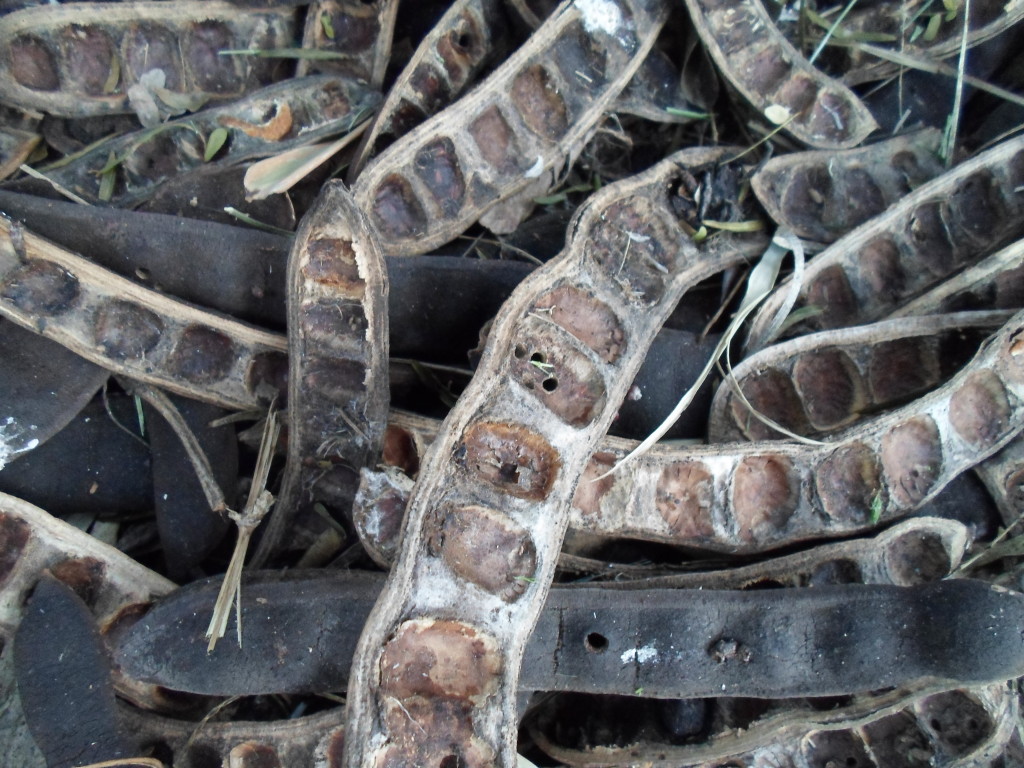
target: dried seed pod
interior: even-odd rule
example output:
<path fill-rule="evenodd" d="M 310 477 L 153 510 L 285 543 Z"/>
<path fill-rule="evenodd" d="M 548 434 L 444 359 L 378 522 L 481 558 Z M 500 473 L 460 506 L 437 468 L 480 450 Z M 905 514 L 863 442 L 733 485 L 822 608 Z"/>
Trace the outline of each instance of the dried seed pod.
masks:
<path fill-rule="evenodd" d="M 256 408 L 269 389 L 274 396 L 273 363 L 286 364 L 285 343 L 281 337 L 193 307 L 144 288 L 21 229 L 5 218 L 0 221 L 0 314 L 23 327 L 54 340 L 103 368 L 232 409 Z"/>
<path fill-rule="evenodd" d="M 0 124 L 0 180 L 5 179 L 17 172 L 21 165 L 25 163 L 42 140 L 42 136 L 38 132 L 25 130 L 4 124 Z"/>
<path fill-rule="evenodd" d="M 379 151 L 458 99 L 496 52 L 508 25 L 498 0 L 456 0 L 448 9 L 422 41 L 392 87 L 363 138 L 349 171 L 349 181 L 355 180 L 367 161 Z"/>
<path fill-rule="evenodd" d="M 564 2 L 529 40 L 470 95 L 427 121 L 379 155 L 360 175 L 353 190 L 357 200 L 379 230 L 387 252 L 404 255 L 424 252 L 454 237 L 501 201 L 516 195 L 571 155 L 642 62 L 666 17 L 667 5 L 657 0 L 612 0 L 604 4 Z"/>
<path fill-rule="evenodd" d="M 0 20 L 0 49 L 7 53 L 0 58 L 0 98 L 10 104 L 68 117 L 131 112 L 128 93 L 146 73 L 155 70 L 162 72 L 167 101 L 186 99 L 190 102 L 234 98 L 271 81 L 273 65 L 264 59 L 247 56 L 224 56 L 219 52 L 234 49 L 268 49 L 289 47 L 293 38 L 293 10 L 286 7 L 241 10 L 231 3 L 216 0 L 202 3 L 74 3 L 74 7 L 42 6 L 11 13 Z"/>
<path fill-rule="evenodd" d="M 889 315 L 898 305 L 946 279 L 949 275 L 1024 233 L 1024 186 L 1024 138 L 1009 140 L 959 165 L 907 195 L 884 212 L 849 233 L 814 258 L 803 274 L 800 295 L 794 308 L 814 307 L 818 312 L 798 327 L 829 329 L 862 324 Z M 775 340 L 781 318 L 775 317 L 786 304 L 790 285 L 786 280 L 768 298 L 754 315 L 747 347 L 755 351 Z"/>
<path fill-rule="evenodd" d="M 393 30 L 398 7 L 398 0 L 315 0 L 307 10 L 301 49 L 330 52 L 338 57 L 329 59 L 299 59 L 296 74 L 301 77 L 314 72 L 339 73 L 366 81 L 378 89 L 382 86 L 386 67 L 390 57 Z"/>
<path fill-rule="evenodd" d="M 788 702 L 781 711 L 770 703 L 764 712 L 764 702 L 714 701 L 704 711 L 704 724 L 721 723 L 682 744 L 648 728 L 641 738 L 629 739 L 627 746 L 592 737 L 607 732 L 607 723 L 586 729 L 571 728 L 571 709 L 592 711 L 593 704 L 585 700 L 548 700 L 528 728 L 540 749 L 564 765 L 613 766 L 631 760 L 664 768 L 683 764 L 697 768 L 746 765 L 861 766 L 865 768 L 920 768 L 925 765 L 946 768 L 987 765 L 1003 751 L 1015 731 L 1021 707 L 1008 683 L 947 690 L 925 687 L 900 691 L 900 696 L 884 695 L 858 697 L 835 704 L 826 699 L 826 711 L 815 711 L 814 702 Z M 627 716 L 628 708 L 610 712 L 611 717 Z M 745 713 L 742 704 L 755 705 Z M 570 740 L 580 731 L 577 743 Z M 738 721 L 742 727 L 729 726 Z"/>
<path fill-rule="evenodd" d="M 814 151 L 791 153 L 770 159 L 751 179 L 753 190 L 773 219 L 802 238 L 822 243 L 830 243 L 884 210 L 921 185 L 942 173 L 944 169 L 936 156 L 942 134 L 936 129 L 927 129 L 860 148 L 840 151 Z"/>
<path fill-rule="evenodd" d="M 975 471 L 983 482 L 993 498 L 1006 526 L 1011 526 L 1017 523 L 1024 512 L 1024 441 L 1019 436 L 997 453 L 976 467 Z"/>
<path fill-rule="evenodd" d="M 360 467 L 373 466 L 380 451 L 389 401 L 387 381 L 388 342 L 386 269 L 376 237 L 363 213 L 357 208 L 341 182 L 327 184 L 299 227 L 289 261 L 288 282 L 289 383 L 288 388 L 289 436 L 286 471 L 276 508 L 267 524 L 252 562 L 262 563 L 281 545 L 297 508 L 319 501 L 338 514 L 346 513 L 354 496 Z"/>
<path fill-rule="evenodd" d="M 813 66 L 785 39 L 759 0 L 686 0 L 697 30 L 722 74 L 758 111 L 772 119 L 772 110 L 785 112 L 785 117 L 771 122 L 783 122 L 787 131 L 804 143 L 824 149 L 850 148 L 858 144 L 877 126 L 870 112 L 854 93 L 839 82 L 828 77 Z"/>
<path fill-rule="evenodd" d="M 376 104 L 380 96 L 355 79 L 321 75 L 268 86 L 230 105 L 213 108 L 106 141 L 66 163 L 46 171 L 49 178 L 92 202 L 128 206 L 150 198 L 165 181 L 213 163 L 232 165 L 306 144 L 327 135 L 352 129 Z M 221 148 L 209 155 L 217 131 L 226 131 Z"/>
<path fill-rule="evenodd" d="M 353 766 L 398 760 L 408 753 L 403 736 L 376 714 L 386 706 L 380 649 L 409 621 L 452 621 L 492 638 L 501 660 L 495 688 L 472 710 L 470 727 L 445 715 L 451 696 L 421 691 L 437 726 L 451 734 L 449 755 L 481 755 L 484 748 L 493 750 L 500 765 L 511 765 L 515 757 L 512 730 L 517 672 L 525 644 L 549 585 L 567 520 L 567 503 L 589 456 L 611 421 L 662 321 L 685 289 L 742 257 L 737 253 L 702 253 L 690 239 L 671 207 L 683 173 L 702 174 L 716 167 L 728 150 L 698 150 L 679 152 L 643 174 L 608 187 L 593 197 L 578 218 L 568 249 L 518 286 L 496 319 L 477 373 L 422 461 L 403 530 L 402 547 L 390 584 L 361 637 L 349 686 L 348 765 Z M 509 572 L 534 567 L 522 591 L 508 592 L 467 565 L 467 544 L 480 536 L 507 548 L 492 555 L 510 564 Z M 575 313 L 576 322 L 552 320 L 541 334 L 536 315 L 537 304 L 558 288 L 587 311 Z M 589 398 L 586 410 L 570 412 L 557 396 L 564 384 L 598 396 Z M 446 523 L 448 510 L 473 509 L 453 528 Z M 545 377 L 536 383 L 527 378 L 524 366 L 531 366 Z M 449 535 L 457 537 L 449 552 Z"/>
<path fill-rule="evenodd" d="M 756 417 L 750 409 L 804 436 L 827 435 L 870 415 L 898 406 L 944 383 L 991 332 L 1009 319 L 1009 312 L 966 312 L 950 314 L 900 318 L 837 331 L 825 331 L 790 339 L 749 356 L 732 370 L 734 378 L 720 385 L 710 410 L 708 432 L 711 443 L 778 438 L 783 436 Z M 747 400 L 746 404 L 737 394 L 737 386 Z"/>

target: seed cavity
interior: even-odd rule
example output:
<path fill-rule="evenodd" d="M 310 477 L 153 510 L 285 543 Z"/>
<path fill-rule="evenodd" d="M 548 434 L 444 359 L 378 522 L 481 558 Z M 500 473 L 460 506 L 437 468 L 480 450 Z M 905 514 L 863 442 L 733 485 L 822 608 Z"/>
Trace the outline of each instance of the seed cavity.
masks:
<path fill-rule="evenodd" d="M 813 426 L 820 430 L 830 430 L 851 422 L 857 418 L 866 405 L 866 388 L 855 363 L 846 353 L 839 349 L 833 348 L 807 352 L 799 357 L 793 368 L 793 378 L 807 414 Z"/>
<path fill-rule="evenodd" d="M 39 91 L 56 91 L 60 84 L 55 56 L 47 44 L 40 38 L 33 35 L 20 35 L 10 42 L 5 58 L 12 77 L 24 87 Z"/>
<path fill-rule="evenodd" d="M 560 468 L 560 462 L 554 449 L 539 435 L 519 425 L 496 422 L 478 422 L 468 428 L 456 453 L 456 460 L 471 474 L 497 490 L 519 498 L 537 501 L 547 498 Z"/>
<path fill-rule="evenodd" d="M 869 387 L 874 404 L 882 407 L 897 403 L 926 391 L 939 380 L 940 370 L 935 345 L 928 340 L 916 338 L 881 341 L 872 345 L 868 370 Z"/>
<path fill-rule="evenodd" d="M 711 516 L 714 505 L 714 477 L 704 464 L 698 461 L 681 461 L 665 465 L 657 482 L 655 500 L 656 508 L 668 526 L 673 536 L 691 540 L 709 539 L 715 534 Z"/>
<path fill-rule="evenodd" d="M 194 383 L 211 383 L 225 378 L 230 372 L 235 362 L 236 352 L 234 344 L 230 337 L 212 328 L 198 325 L 193 325 L 184 329 L 168 359 L 168 370 L 174 375 Z"/>
<path fill-rule="evenodd" d="M 544 139 L 556 141 L 568 132 L 569 123 L 565 101 L 558 91 L 548 72 L 540 65 L 533 65 L 517 75 L 513 81 L 511 89 L 511 98 L 526 126 L 534 133 Z"/>
<path fill-rule="evenodd" d="M 798 500 L 797 489 L 791 481 L 793 474 L 792 466 L 788 458 L 778 455 L 747 457 L 738 463 L 732 479 L 732 500 L 739 536 L 746 541 L 756 541 L 769 540 L 780 533 L 796 510 Z"/>
<path fill-rule="evenodd" d="M 1008 428 L 1011 410 L 1005 388 L 996 374 L 988 370 L 972 373 L 966 380 L 951 396 L 949 404 L 949 414 L 950 422 L 958 434 L 967 442 L 977 447 L 986 447 L 994 445 L 1005 435 Z"/>
<path fill-rule="evenodd" d="M 182 41 L 182 50 L 193 81 L 200 90 L 218 94 L 229 94 L 237 92 L 242 84 L 242 78 L 238 70 L 240 57 L 219 55 L 220 51 L 234 48 L 234 37 L 229 26 L 223 22 L 212 20 L 207 20 L 190 24 Z"/>
<path fill-rule="evenodd" d="M 521 155 L 513 132 L 504 116 L 497 106 L 490 106 L 470 123 L 468 130 L 484 161 L 503 174 L 512 174 L 519 169 Z"/>
<path fill-rule="evenodd" d="M 70 310 L 80 294 L 80 286 L 77 277 L 61 266 L 50 262 L 34 259 L 29 259 L 10 273 L 0 292 L 0 297 L 11 302 L 15 307 L 23 312 L 34 315 L 58 315 Z"/>
<path fill-rule="evenodd" d="M 837 449 L 824 459 L 815 472 L 815 483 L 823 509 L 831 520 L 858 525 L 877 520 L 886 508 L 887 494 L 881 483 L 881 467 L 874 451 L 862 442 L 855 442 Z"/>
<path fill-rule="evenodd" d="M 799 395 L 790 377 L 784 372 L 776 368 L 767 368 L 744 378 L 739 386 L 751 407 L 758 413 L 767 417 L 797 434 L 807 434 L 810 426 Z M 746 437 L 751 440 L 779 439 L 781 434 L 756 417 L 740 399 L 733 396 L 730 403 L 730 408 L 734 421 Z"/>
<path fill-rule="evenodd" d="M 608 306 L 590 293 L 571 286 L 561 286 L 540 297 L 534 306 L 534 311 L 545 316 L 574 336 L 598 354 L 605 362 L 614 363 L 620 356 L 625 347 L 626 337 L 618 318 Z"/>
<path fill-rule="evenodd" d="M 892 498 L 902 507 L 914 506 L 921 503 L 933 487 L 941 472 L 943 455 L 939 434 L 934 422 L 928 415 L 913 418 L 894 427 L 883 437 L 881 447 L 881 458 L 885 479 Z"/>
<path fill-rule="evenodd" d="M 989 712 L 973 697 L 962 691 L 951 691 L 930 696 L 915 706 L 919 713 L 919 720 L 923 723 L 942 752 L 956 758 L 969 754 L 981 744 L 991 738 L 995 730 L 996 726 Z"/>
<path fill-rule="evenodd" d="M 21 518 L 0 511 L 0 586 L 4 585 L 13 572 L 31 536 L 31 530 L 29 524 Z"/>
<path fill-rule="evenodd" d="M 811 281 L 806 294 L 806 303 L 823 311 L 812 320 L 819 327 L 827 329 L 843 327 L 853 324 L 859 313 L 859 305 L 844 269 L 839 265 L 833 265 L 824 269 Z"/>
<path fill-rule="evenodd" d="M 311 237 L 307 242 L 305 248 L 305 258 L 300 265 L 303 277 L 316 283 L 343 291 L 347 298 L 360 299 L 365 291 L 365 281 L 360 272 L 356 254 L 353 243 L 349 238 Z"/>
<path fill-rule="evenodd" d="M 457 216 L 463 205 L 466 189 L 458 157 L 453 143 L 447 136 L 428 143 L 416 153 L 414 160 L 415 172 L 442 210 L 443 215 L 447 218 L 453 218 Z"/>
<path fill-rule="evenodd" d="M 851 768 L 880 768 L 868 754 L 861 739 L 853 730 L 841 730 L 839 731 L 823 731 L 812 734 L 801 742 L 801 751 L 808 766 L 847 766 Z"/>
<path fill-rule="evenodd" d="M 861 278 L 865 282 L 874 298 L 883 305 L 895 305 L 905 296 L 907 279 L 903 267 L 903 259 L 897 245 L 888 237 L 880 237 L 868 243 L 862 248 L 857 257 L 857 269 Z"/>
<path fill-rule="evenodd" d="M 62 46 L 65 50 L 66 64 L 66 73 L 68 80 L 89 95 L 101 95 L 108 87 L 114 60 L 113 43 L 107 34 L 100 28 L 93 26 L 70 25 L 62 32 Z"/>
<path fill-rule="evenodd" d="M 141 359 L 157 345 L 164 330 L 164 323 L 157 314 L 132 302 L 118 299 L 107 302 L 97 310 L 93 329 L 95 342 L 111 357 L 118 360 Z"/>
<path fill-rule="evenodd" d="M 897 538 L 889 544 L 884 555 L 884 560 L 892 582 L 899 586 L 909 586 L 937 581 L 947 576 L 952 566 L 950 554 L 942 537 L 936 534 L 916 531 L 911 531 Z"/>
<path fill-rule="evenodd" d="M 558 331 L 536 323 L 533 332 L 520 332 L 511 363 L 511 376 L 516 380 L 565 423 L 575 427 L 584 427 L 602 413 L 606 398 L 604 380 L 592 362 L 578 350 L 570 346 Z"/>
<path fill-rule="evenodd" d="M 375 223 L 384 234 L 399 239 L 416 237 L 424 234 L 428 228 L 426 215 L 420 203 L 417 199 L 408 181 L 400 175 L 392 174 L 385 178 L 377 188 L 372 206 L 372 215 Z"/>

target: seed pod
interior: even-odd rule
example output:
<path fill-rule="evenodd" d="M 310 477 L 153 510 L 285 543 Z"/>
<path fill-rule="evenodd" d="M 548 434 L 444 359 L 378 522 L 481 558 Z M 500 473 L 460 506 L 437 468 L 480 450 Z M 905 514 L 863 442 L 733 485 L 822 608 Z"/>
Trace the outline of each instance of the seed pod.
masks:
<path fill-rule="evenodd" d="M 69 117 L 131 112 L 127 93 L 148 71 L 162 71 L 168 100 L 185 99 L 191 102 L 234 98 L 271 82 L 274 66 L 271 61 L 250 56 L 219 55 L 223 50 L 287 48 L 293 39 L 293 10 L 289 8 L 241 9 L 227 2 L 214 1 L 201 3 L 181 2 L 155 4 L 146 2 L 76 3 L 72 7 L 42 6 L 12 13 L 0 19 L 0 66 L 0 99 L 24 109 L 34 109 Z"/>
<path fill-rule="evenodd" d="M 832 242 L 876 215 L 943 171 L 936 155 L 941 137 L 939 130 L 928 129 L 860 148 L 840 151 L 814 151 L 791 153 L 770 159 L 751 179 L 754 192 L 776 223 L 790 229 L 799 237 L 822 243 Z"/>
<path fill-rule="evenodd" d="M 591 735 L 607 732 L 608 724 L 598 722 L 588 728 L 572 727 L 573 711 L 598 711 L 591 700 L 554 697 L 546 701 L 527 727 L 536 745 L 562 765 L 615 766 L 633 760 L 660 767 L 683 765 L 705 768 L 746 765 L 862 766 L 868 768 L 918 768 L 925 765 L 949 768 L 971 765 L 987 765 L 1003 751 L 1016 729 L 1020 708 L 1010 684 L 1001 683 L 981 687 L 950 689 L 924 687 L 858 697 L 848 700 L 800 703 L 764 702 L 737 700 L 714 701 L 705 709 L 700 736 L 681 743 L 648 728 L 641 738 L 628 739 L 626 745 L 611 743 Z M 629 718 L 629 708 L 618 707 L 609 712 L 611 718 Z M 635 708 L 634 698 L 622 700 Z"/>
<path fill-rule="evenodd" d="M 301 49 L 329 52 L 339 57 L 330 59 L 300 59 L 296 69 L 299 77 L 316 72 L 338 73 L 366 81 L 375 89 L 381 88 L 390 56 L 393 30 L 398 7 L 398 0 L 315 0 L 307 10 Z"/>
<path fill-rule="evenodd" d="M 806 144 L 823 149 L 849 148 L 858 145 L 876 126 L 870 112 L 854 93 L 839 82 L 828 77 L 813 66 L 783 36 L 759 0 L 686 0 L 697 30 L 722 74 L 757 110 L 774 122 L 782 122 L 789 133 Z M 784 112 L 785 117 L 773 120 L 772 110 Z"/>
<path fill-rule="evenodd" d="M 27 161 L 42 139 L 41 133 L 31 131 L 0 123 L 0 180 L 5 179 L 17 172 L 21 165 Z"/>
<path fill-rule="evenodd" d="M 750 409 L 806 437 L 832 433 L 867 416 L 896 407 L 942 384 L 960 368 L 988 335 L 1010 318 L 1007 312 L 966 312 L 922 318 L 910 317 L 835 331 L 825 331 L 798 337 L 767 348 L 747 358 L 733 369 L 734 378 L 718 387 L 709 418 L 709 442 L 772 439 L 783 436 L 755 416 Z M 744 393 L 746 403 L 737 395 L 737 388 Z"/>
<path fill-rule="evenodd" d="M 612 0 L 600 3 L 564 2 L 529 40 L 470 95 L 428 120 L 380 155 L 360 175 L 353 190 L 356 200 L 378 228 L 387 253 L 406 255 L 425 252 L 453 238 L 499 202 L 515 195 L 570 156 L 643 61 L 667 15 L 667 6 L 659 0 Z"/>
<path fill-rule="evenodd" d="M 18 324 L 54 340 L 100 366 L 173 391 L 234 409 L 256 408 L 269 387 L 273 397 L 277 369 L 285 364 L 285 342 L 279 336 L 200 310 L 137 285 L 25 231 L 7 219 L 0 220 L 0 314 Z"/>
<path fill-rule="evenodd" d="M 974 469 L 990 493 L 998 508 L 1007 527 L 1014 525 L 1024 511 L 1024 441 L 1018 437 L 1012 441 L 1003 449 Z"/>
<path fill-rule="evenodd" d="M 507 33 L 508 24 L 498 0 L 457 0 L 448 9 L 422 41 L 390 90 L 363 139 L 349 170 L 349 181 L 355 180 L 367 161 L 377 153 L 427 119 L 456 101 L 498 50 L 502 36 Z"/>
<path fill-rule="evenodd" d="M 56 168 L 46 170 L 48 177 L 92 202 L 127 206 L 138 203 L 152 196 L 163 182 L 207 165 L 211 162 L 232 165 L 306 144 L 326 135 L 349 130 L 375 106 L 379 96 L 360 82 L 351 79 L 322 75 L 268 86 L 230 105 L 213 108 L 106 141 Z M 222 147 L 212 154 L 214 136 L 217 131 L 227 131 Z M 103 186 L 109 174 L 113 176 L 113 185 L 108 195 Z"/>
<path fill-rule="evenodd" d="M 802 285 L 795 309 L 812 306 L 819 311 L 800 328 L 831 329 L 863 324 L 888 315 L 906 300 L 945 280 L 949 275 L 1024 233 L 1024 138 L 1007 141 L 959 165 L 906 196 L 883 213 L 855 229 L 814 258 L 802 275 Z M 775 318 L 788 299 L 789 281 L 781 283 L 754 315 L 747 348 L 755 351 L 774 340 L 781 318 Z"/>
<path fill-rule="evenodd" d="M 288 388 L 289 434 L 286 472 L 279 498 L 252 561 L 262 563 L 281 545 L 296 509 L 320 501 L 337 514 L 347 513 L 358 482 L 358 469 L 375 464 L 385 427 L 389 398 L 387 382 L 388 339 L 386 270 L 377 240 L 364 215 L 357 209 L 341 183 L 327 183 L 298 230 L 289 261 L 288 282 L 289 383 Z"/>
<path fill-rule="evenodd" d="M 737 252 L 702 253 L 692 244 L 671 205 L 685 185 L 680 174 L 713 176 L 727 149 L 679 152 L 645 173 L 601 190 L 580 214 L 566 251 L 521 283 L 497 316 L 477 373 L 421 463 L 402 534 L 402 549 L 389 584 L 360 641 L 349 686 L 348 765 L 353 766 L 400 760 L 405 753 L 404 736 L 376 714 L 384 709 L 392 668 L 380 655 L 411 622 L 450 622 L 454 633 L 475 633 L 484 639 L 479 663 L 489 670 L 468 724 L 450 709 L 465 698 L 447 691 L 395 689 L 394 696 L 404 704 L 423 698 L 437 728 L 446 729 L 452 740 L 445 754 L 415 754 L 417 764 L 466 754 L 481 759 L 491 749 L 501 765 L 513 764 L 512 728 L 518 666 L 550 581 L 567 520 L 566 504 L 592 450 L 610 422 L 662 321 L 687 287 L 741 258 Z M 475 542 L 486 540 L 506 549 L 486 553 L 508 566 L 508 579 L 494 580 L 472 568 Z M 402 664 L 422 663 L 426 675 L 434 668 L 432 639 L 402 645 Z M 578 393 L 585 408 L 570 408 L 562 388 Z M 509 578 L 526 582 L 521 592 L 507 589 Z M 555 312 L 566 301 L 584 311 Z M 538 311 L 549 310 L 550 322 L 538 325 Z"/>

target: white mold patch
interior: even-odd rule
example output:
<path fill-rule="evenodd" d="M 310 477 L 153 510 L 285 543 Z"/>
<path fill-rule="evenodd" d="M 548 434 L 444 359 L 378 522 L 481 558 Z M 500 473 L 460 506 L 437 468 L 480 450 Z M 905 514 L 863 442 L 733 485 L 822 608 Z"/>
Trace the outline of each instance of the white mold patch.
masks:
<path fill-rule="evenodd" d="M 31 450 L 39 445 L 39 439 L 32 439 L 27 441 L 23 439 L 24 430 L 16 423 L 13 417 L 0 418 L 0 471 L 4 468 L 9 460 L 21 453 Z M 37 429 L 33 425 L 30 429 Z"/>
<path fill-rule="evenodd" d="M 629 664 L 635 662 L 641 664 L 658 662 L 659 656 L 659 651 L 653 646 L 649 645 L 638 648 L 627 649 L 620 657 L 622 664 Z"/>
<path fill-rule="evenodd" d="M 587 32 L 592 33 L 599 30 L 609 35 L 615 35 L 623 23 L 622 13 L 616 3 L 611 0 L 576 0 L 575 4 L 581 15 L 582 22 Z"/>

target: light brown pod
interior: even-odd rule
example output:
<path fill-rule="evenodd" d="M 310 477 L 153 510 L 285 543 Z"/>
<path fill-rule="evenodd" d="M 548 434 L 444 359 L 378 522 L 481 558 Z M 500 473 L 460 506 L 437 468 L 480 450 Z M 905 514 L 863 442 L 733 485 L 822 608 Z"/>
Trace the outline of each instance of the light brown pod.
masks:
<path fill-rule="evenodd" d="M 247 56 L 219 55 L 222 50 L 287 48 L 293 43 L 293 8 L 243 9 L 232 3 L 213 0 L 209 2 L 168 2 L 76 3 L 74 7 L 40 6 L 11 13 L 0 21 L 0 99 L 15 106 L 70 117 L 131 112 L 127 91 L 151 70 L 163 71 L 167 90 L 199 100 L 234 98 L 272 81 L 273 61 Z"/>
<path fill-rule="evenodd" d="M 787 227 L 801 238 L 822 243 L 830 243 L 862 224 L 944 170 L 937 156 L 941 133 L 935 129 L 929 129 L 854 149 L 838 151 L 811 151 L 786 154 L 769 159 L 751 179 L 752 187 L 759 200 L 777 224 Z"/>
<path fill-rule="evenodd" d="M 784 122 L 786 131 L 808 145 L 824 149 L 850 148 L 859 144 L 877 126 L 868 109 L 851 90 L 815 68 L 785 39 L 759 0 L 687 0 L 687 5 L 698 32 L 723 76 L 760 112 L 772 118 L 771 110 L 784 112 L 786 117 L 771 122 Z"/>
<path fill-rule="evenodd" d="M 359 176 L 353 190 L 357 200 L 379 230 L 387 253 L 405 255 L 425 252 L 455 237 L 490 209 L 528 187 L 569 157 L 643 61 L 667 15 L 667 5 L 659 0 L 610 0 L 600 3 L 563 3 L 526 43 L 467 97 L 431 118 L 379 155 Z"/>
<path fill-rule="evenodd" d="M 296 76 L 302 76 L 317 72 L 339 73 L 366 81 L 376 90 L 382 87 L 386 67 L 390 57 L 393 32 L 398 6 L 397 0 L 372 0 L 366 3 L 359 0 L 314 0 L 307 9 L 301 49 L 333 53 L 337 59 L 300 59 L 296 68 Z"/>
<path fill-rule="evenodd" d="M 817 255 L 803 272 L 799 298 L 790 312 L 812 305 L 819 311 L 796 328 L 830 329 L 862 324 L 887 316 L 907 299 L 918 295 L 1024 232 L 1024 139 L 1016 137 L 957 166 L 909 194 Z M 776 339 L 782 318 L 776 316 L 785 307 L 790 286 L 788 280 L 779 285 L 754 314 L 747 348 L 754 352 Z"/>

